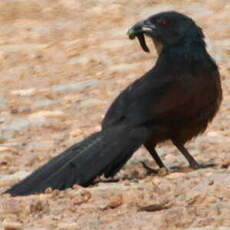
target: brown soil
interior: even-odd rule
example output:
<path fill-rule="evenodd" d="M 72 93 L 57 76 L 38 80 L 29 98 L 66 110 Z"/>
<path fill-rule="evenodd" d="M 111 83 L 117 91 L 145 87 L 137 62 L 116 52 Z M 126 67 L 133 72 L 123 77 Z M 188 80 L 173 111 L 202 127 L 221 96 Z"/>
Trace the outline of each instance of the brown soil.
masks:
<path fill-rule="evenodd" d="M 66 148 L 99 128 L 99 124 L 106 109 L 119 92 L 131 82 L 142 75 L 152 66 L 156 59 L 156 51 L 151 44 L 151 54 L 143 53 L 137 42 L 128 40 L 126 31 L 135 22 L 151 14 L 165 10 L 172 9 L 188 14 L 195 19 L 205 32 L 209 49 L 219 65 L 222 77 L 224 97 L 220 112 L 204 134 L 188 144 L 188 148 L 199 162 L 216 162 L 216 167 L 192 171 L 187 168 L 187 164 L 181 154 L 168 142 L 157 147 L 167 167 L 177 166 L 181 169 L 168 174 L 157 175 L 147 175 L 140 162 L 144 160 L 151 166 L 156 168 L 151 159 L 144 149 L 139 150 L 117 176 L 120 182 L 103 183 L 87 188 L 76 187 L 63 191 L 48 191 L 44 194 L 13 198 L 8 195 L 0 195 L 0 229 L 11 230 L 15 229 L 38 230 L 76 230 L 117 229 L 121 230 L 190 229 L 230 229 L 230 133 L 229 129 L 230 121 L 230 64 L 229 60 L 230 56 L 230 5 L 229 0 L 169 0 L 144 1 L 104 0 L 39 0 L 1 0 L 0 5 L 0 58 L 1 62 L 0 81 L 1 90 L 0 103 L 0 192 L 17 182 L 40 165 Z"/>

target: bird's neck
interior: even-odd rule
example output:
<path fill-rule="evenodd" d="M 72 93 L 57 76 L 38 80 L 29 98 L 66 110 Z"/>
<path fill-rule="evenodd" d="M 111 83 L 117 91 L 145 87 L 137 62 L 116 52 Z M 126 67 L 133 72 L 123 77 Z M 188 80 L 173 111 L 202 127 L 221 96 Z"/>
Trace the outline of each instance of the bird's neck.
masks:
<path fill-rule="evenodd" d="M 178 44 L 168 45 L 170 46 L 164 46 L 161 53 L 160 54 L 157 63 L 157 65 L 170 66 L 171 71 L 177 73 L 186 71 L 190 71 L 191 73 L 210 71 L 216 70 L 217 68 L 215 62 L 207 52 L 206 50 L 205 43 L 202 39 L 188 39 L 184 42 L 182 42 Z M 197 66 L 199 66 L 199 69 L 196 69 Z M 198 65 L 196 64 L 199 63 Z"/>
<path fill-rule="evenodd" d="M 195 60 L 209 56 L 206 49 L 206 45 L 203 39 L 199 38 L 199 39 L 195 37 L 193 38 L 190 37 L 189 39 L 187 38 L 182 39 L 184 40 L 180 40 L 180 42 L 164 46 L 161 53 L 160 54 L 168 56 L 170 58 L 172 58 L 172 62 L 174 60 L 178 60 L 182 61 L 183 60 L 187 63 L 193 60 L 193 59 L 197 59 Z"/>

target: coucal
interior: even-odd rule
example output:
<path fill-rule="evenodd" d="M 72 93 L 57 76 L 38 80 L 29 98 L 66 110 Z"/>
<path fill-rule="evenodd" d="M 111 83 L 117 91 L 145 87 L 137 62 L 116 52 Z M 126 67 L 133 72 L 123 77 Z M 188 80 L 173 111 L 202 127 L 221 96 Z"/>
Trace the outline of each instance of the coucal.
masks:
<path fill-rule="evenodd" d="M 102 127 L 101 131 L 94 133 L 82 141 L 72 146 L 39 168 L 23 180 L 6 191 L 12 195 L 25 195 L 42 192 L 49 187 L 62 190 L 77 184 L 84 186 L 90 185 L 97 176 L 112 177 L 118 172 L 140 146 L 144 145 L 160 168 L 166 167 L 155 150 L 157 144 L 166 140 L 170 140 L 186 158 L 192 168 L 202 167 L 189 153 L 184 146 L 186 142 L 205 131 L 209 122 L 213 119 L 219 108 L 222 98 L 222 92 L 218 68 L 215 62 L 208 53 L 206 49 L 203 32 L 190 17 L 174 11 L 169 11 L 154 15 L 134 25 L 128 32 L 130 39 L 138 38 L 141 46 L 145 52 L 149 51 L 145 41 L 145 35 L 153 40 L 159 55 L 154 67 L 120 93 L 108 110 L 102 122 Z"/>

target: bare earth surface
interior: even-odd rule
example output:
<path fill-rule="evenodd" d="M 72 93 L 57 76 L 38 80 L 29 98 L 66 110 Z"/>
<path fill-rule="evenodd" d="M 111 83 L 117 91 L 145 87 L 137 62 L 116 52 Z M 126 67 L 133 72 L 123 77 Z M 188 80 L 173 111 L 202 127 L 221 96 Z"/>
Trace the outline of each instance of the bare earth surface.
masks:
<path fill-rule="evenodd" d="M 151 167 L 157 167 L 143 148 L 139 150 L 117 176 L 120 182 L 106 183 L 101 182 L 89 188 L 74 187 L 65 191 L 48 191 L 44 194 L 13 198 L 8 195 L 0 195 L 0 230 L 50 230 L 54 229 L 63 230 L 125 230 L 186 229 L 225 230 L 230 229 L 230 73 L 230 0 L 159 1 L 123 0 L 39 0 L 0 0 L 0 67 L 0 192 L 22 179 L 36 168 L 69 146 L 100 128 L 100 122 L 106 109 L 119 92 L 131 82 L 145 73 L 156 61 L 156 52 L 152 44 L 148 42 L 152 49 L 151 55 L 142 51 L 137 42 L 128 40 L 126 32 L 131 25 L 151 14 L 165 10 L 173 9 L 187 14 L 194 18 L 205 32 L 209 49 L 220 67 L 222 78 L 224 98 L 220 111 L 214 121 L 205 133 L 187 145 L 194 157 L 201 163 L 215 162 L 217 167 L 197 170 L 190 170 L 181 154 L 169 142 L 158 146 L 158 150 L 167 166 L 181 168 L 166 175 L 148 175 L 140 162 L 144 161 Z"/>

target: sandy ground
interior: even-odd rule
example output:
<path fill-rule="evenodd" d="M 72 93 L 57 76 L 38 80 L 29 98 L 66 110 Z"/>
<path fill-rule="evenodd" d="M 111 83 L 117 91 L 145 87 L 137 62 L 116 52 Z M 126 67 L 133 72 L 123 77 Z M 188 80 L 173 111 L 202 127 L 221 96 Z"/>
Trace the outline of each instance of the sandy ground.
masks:
<path fill-rule="evenodd" d="M 152 167 L 156 167 L 144 149 L 139 149 L 117 177 L 122 179 L 116 183 L 101 183 L 88 188 L 75 187 L 64 191 L 48 191 L 44 194 L 13 198 L 8 195 L 0 195 L 0 229 L 11 230 L 23 229 L 30 230 L 76 230 L 117 229 L 121 230 L 190 229 L 214 229 L 225 230 L 230 229 L 230 130 L 230 82 L 229 78 L 230 68 L 230 0 L 159 1 L 92 0 L 39 0 L 1 0 L 0 5 L 0 67 L 0 188 L 1 192 L 27 175 L 40 165 L 72 144 L 98 129 L 104 113 L 111 102 L 120 91 L 131 82 L 145 73 L 154 63 L 157 57 L 153 45 L 151 54 L 143 53 L 137 42 L 128 40 L 126 33 L 128 28 L 137 21 L 157 12 L 172 9 L 188 14 L 195 19 L 205 32 L 209 49 L 219 65 L 223 84 L 224 98 L 220 111 L 214 121 L 205 133 L 187 145 L 191 152 L 199 162 L 215 162 L 217 167 L 198 170 L 189 170 L 184 159 L 170 143 L 165 143 L 157 147 L 167 167 L 178 166 L 181 170 L 165 175 L 147 175 L 140 162 L 144 160 Z"/>

